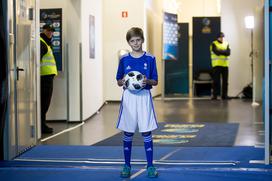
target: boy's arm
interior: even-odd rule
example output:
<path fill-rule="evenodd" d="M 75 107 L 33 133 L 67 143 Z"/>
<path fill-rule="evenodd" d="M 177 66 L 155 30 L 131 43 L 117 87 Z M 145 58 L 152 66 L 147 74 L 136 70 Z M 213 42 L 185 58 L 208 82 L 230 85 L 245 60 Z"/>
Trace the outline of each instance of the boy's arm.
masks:
<path fill-rule="evenodd" d="M 156 58 L 154 57 L 151 68 L 152 72 L 151 70 L 151 75 L 150 79 L 145 79 L 146 84 L 153 86 L 156 86 L 158 83 L 158 77 L 156 63 Z"/>
<path fill-rule="evenodd" d="M 123 67 L 122 60 L 119 60 L 118 68 L 116 76 L 116 78 L 118 86 L 123 86 L 124 84 L 124 71 Z"/>

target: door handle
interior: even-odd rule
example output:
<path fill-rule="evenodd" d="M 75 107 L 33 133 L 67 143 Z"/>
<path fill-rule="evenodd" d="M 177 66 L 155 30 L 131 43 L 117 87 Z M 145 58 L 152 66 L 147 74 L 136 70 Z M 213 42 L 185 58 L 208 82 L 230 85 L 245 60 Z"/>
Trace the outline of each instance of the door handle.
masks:
<path fill-rule="evenodd" d="M 19 71 L 24 71 L 24 69 L 22 68 L 17 67 L 16 69 L 17 79 L 18 81 L 19 79 Z"/>

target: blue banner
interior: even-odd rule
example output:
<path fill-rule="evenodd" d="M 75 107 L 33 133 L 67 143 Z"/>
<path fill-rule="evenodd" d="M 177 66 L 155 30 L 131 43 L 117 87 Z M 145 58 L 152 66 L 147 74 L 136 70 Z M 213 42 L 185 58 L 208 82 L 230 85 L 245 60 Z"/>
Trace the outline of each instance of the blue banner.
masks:
<path fill-rule="evenodd" d="M 176 14 L 166 13 L 165 11 L 164 15 L 163 30 L 163 59 L 166 60 L 177 60 L 178 48 L 178 31 L 177 16 Z"/>
<path fill-rule="evenodd" d="M 60 8 L 56 9 L 40 9 L 40 30 L 42 33 L 42 29 L 43 25 L 48 24 L 52 25 L 53 26 L 55 30 L 53 34 L 52 42 L 52 46 L 53 52 L 56 62 L 58 71 L 62 71 L 63 70 L 62 55 L 62 9 Z"/>

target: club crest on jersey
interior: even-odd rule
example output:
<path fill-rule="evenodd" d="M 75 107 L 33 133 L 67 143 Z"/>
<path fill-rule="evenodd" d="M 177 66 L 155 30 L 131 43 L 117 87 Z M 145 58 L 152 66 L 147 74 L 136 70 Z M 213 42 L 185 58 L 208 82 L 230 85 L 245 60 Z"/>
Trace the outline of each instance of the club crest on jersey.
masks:
<path fill-rule="evenodd" d="M 128 65 L 126 68 L 126 70 L 130 70 L 132 68 Z"/>
<path fill-rule="evenodd" d="M 147 69 L 147 63 L 144 63 L 144 69 Z"/>

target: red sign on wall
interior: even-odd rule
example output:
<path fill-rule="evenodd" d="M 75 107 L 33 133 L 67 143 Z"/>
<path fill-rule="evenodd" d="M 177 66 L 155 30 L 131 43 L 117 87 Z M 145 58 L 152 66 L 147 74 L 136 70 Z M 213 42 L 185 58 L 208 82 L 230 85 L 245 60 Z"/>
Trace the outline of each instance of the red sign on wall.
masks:
<path fill-rule="evenodd" d="M 122 18 L 127 18 L 128 16 L 128 11 L 122 11 Z"/>

